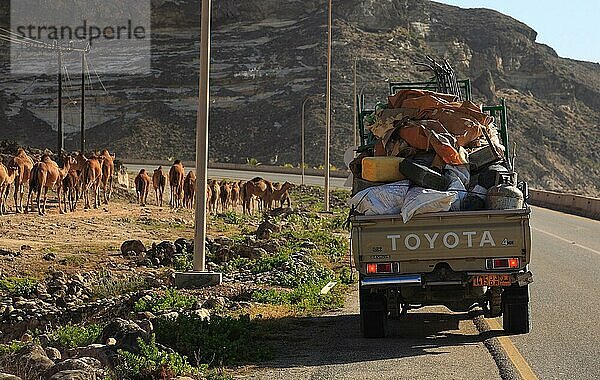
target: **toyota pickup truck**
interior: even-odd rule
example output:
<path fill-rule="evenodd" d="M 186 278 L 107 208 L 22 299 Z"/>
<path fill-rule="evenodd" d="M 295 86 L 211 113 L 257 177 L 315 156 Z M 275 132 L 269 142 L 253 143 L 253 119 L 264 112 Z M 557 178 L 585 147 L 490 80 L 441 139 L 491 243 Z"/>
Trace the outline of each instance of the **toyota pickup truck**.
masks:
<path fill-rule="evenodd" d="M 370 339 L 385 336 L 386 320 L 391 317 L 401 318 L 408 310 L 429 305 L 444 305 L 453 311 L 464 312 L 479 305 L 489 317 L 503 316 L 503 330 L 512 333 L 528 333 L 530 328 L 529 285 L 532 281 L 532 275 L 528 268 L 531 253 L 530 210 L 526 202 L 521 209 L 441 212 L 418 215 L 404 224 L 401 215 L 351 215 L 351 247 L 355 267 L 359 273 L 360 321 L 362 335 Z M 501 137 L 509 160 L 506 106 L 503 101 L 501 105 L 482 108 L 499 120 Z M 364 110 L 364 98 L 359 100 L 359 130 L 364 150 L 372 137 L 367 133 L 361 120 L 373 110 Z M 408 88 L 428 89 L 434 83 L 390 83 L 391 95 L 399 89 Z M 470 99 L 470 82 L 460 81 L 466 98 Z M 520 187 L 526 195 L 526 183 L 520 183 Z"/>

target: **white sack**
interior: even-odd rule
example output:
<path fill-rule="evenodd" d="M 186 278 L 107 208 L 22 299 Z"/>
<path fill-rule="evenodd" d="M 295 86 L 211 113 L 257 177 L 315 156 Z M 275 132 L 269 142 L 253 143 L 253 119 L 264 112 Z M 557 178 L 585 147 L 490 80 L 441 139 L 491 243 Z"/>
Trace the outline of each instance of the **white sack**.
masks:
<path fill-rule="evenodd" d="M 405 224 L 415 215 L 449 210 L 452 204 L 457 198 L 457 193 L 452 191 L 448 192 L 443 192 L 430 189 L 426 189 L 421 187 L 413 187 L 406 194 L 402 208 L 402 217 Z"/>
<path fill-rule="evenodd" d="M 410 186 L 410 180 L 401 181 L 373 187 L 368 188 L 361 191 L 354 195 L 349 201 L 349 206 L 354 206 L 357 211 L 366 215 L 383 215 L 400 214 L 404 200 Z"/>

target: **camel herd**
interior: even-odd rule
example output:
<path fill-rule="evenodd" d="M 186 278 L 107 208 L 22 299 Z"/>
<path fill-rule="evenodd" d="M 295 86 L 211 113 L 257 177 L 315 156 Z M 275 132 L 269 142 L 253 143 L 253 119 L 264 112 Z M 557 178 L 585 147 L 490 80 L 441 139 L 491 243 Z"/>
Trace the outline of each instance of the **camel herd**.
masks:
<path fill-rule="evenodd" d="M 235 209 L 241 205 L 245 214 L 252 214 L 257 207 L 260 211 L 272 209 L 274 207 L 292 206 L 288 190 L 294 186 L 288 182 L 279 184 L 257 177 L 248 181 L 207 180 L 206 202 L 208 212 L 215 214 Z M 194 208 L 195 197 L 196 175 L 192 170 L 185 174 L 185 169 L 181 161 L 176 160 L 167 174 L 161 166 L 155 169 L 151 178 L 145 168 L 141 169 L 134 181 L 138 203 L 143 206 L 147 204 L 147 197 L 151 184 L 155 191 L 157 205 L 162 207 L 165 188 L 168 181 L 170 188 L 170 208 Z"/>
<path fill-rule="evenodd" d="M 113 190 L 114 162 L 115 156 L 105 150 L 87 155 L 77 152 L 61 155 L 61 166 L 46 153 L 36 162 L 23 149 L 19 149 L 17 154 L 9 160 L 7 166 L 0 162 L 0 215 L 8 213 L 8 199 L 11 188 L 14 189 L 14 207 L 15 213 L 34 211 L 34 199 L 39 215 L 45 215 L 48 191 L 53 190 L 57 195 L 60 214 L 76 210 L 78 201 L 83 198 L 84 208 L 98 208 L 102 202 L 109 204 Z M 294 186 L 287 181 L 282 185 L 257 177 L 248 181 L 208 180 L 207 186 L 206 201 L 208 211 L 214 214 L 234 210 L 241 206 L 245 214 L 252 214 L 255 209 L 262 211 L 275 207 L 292 206 L 288 190 Z M 160 166 L 151 175 L 143 168 L 135 178 L 134 183 L 139 205 L 146 205 L 151 185 L 155 192 L 157 205 L 162 207 L 165 189 L 168 183 L 170 188 L 170 206 L 174 209 L 184 208 L 193 209 L 195 200 L 196 174 L 191 170 L 187 174 L 181 160 L 176 160 L 167 172 Z M 25 206 L 23 204 L 26 183 L 28 187 L 28 194 Z"/>
<path fill-rule="evenodd" d="M 19 149 L 17 154 L 5 165 L 0 162 L 0 215 L 7 213 L 7 204 L 10 188 L 14 186 L 14 208 L 16 213 L 34 211 L 33 201 L 35 197 L 38 213 L 43 216 L 46 212 L 47 192 L 51 189 L 57 193 L 60 213 L 71 212 L 75 211 L 79 199 L 84 198 L 84 208 L 91 208 L 90 191 L 93 197 L 93 207 L 98 208 L 101 202 L 101 188 L 104 203 L 108 204 L 112 194 L 114 167 L 114 156 L 105 150 L 87 156 L 79 152 L 61 155 L 62 167 L 47 154 L 42 155 L 39 161 L 35 162 L 23 149 Z M 25 207 L 23 207 L 23 200 L 25 192 L 25 184 L 28 184 L 28 195 Z"/>

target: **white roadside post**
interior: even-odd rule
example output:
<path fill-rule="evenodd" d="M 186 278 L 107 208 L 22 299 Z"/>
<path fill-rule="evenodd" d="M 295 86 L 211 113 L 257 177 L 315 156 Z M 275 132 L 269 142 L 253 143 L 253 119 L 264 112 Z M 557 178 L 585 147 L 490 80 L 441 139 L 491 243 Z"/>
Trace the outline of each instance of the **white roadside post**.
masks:
<path fill-rule="evenodd" d="M 194 288 L 217 285 L 222 282 L 222 273 L 207 272 L 205 258 L 206 220 L 206 198 L 207 176 L 208 146 L 209 104 L 210 45 L 211 9 L 211 0 L 202 0 L 201 21 L 199 101 L 198 108 L 196 142 L 196 164 L 197 178 L 196 183 L 195 224 L 193 272 L 176 273 L 175 282 L 177 288 Z"/>

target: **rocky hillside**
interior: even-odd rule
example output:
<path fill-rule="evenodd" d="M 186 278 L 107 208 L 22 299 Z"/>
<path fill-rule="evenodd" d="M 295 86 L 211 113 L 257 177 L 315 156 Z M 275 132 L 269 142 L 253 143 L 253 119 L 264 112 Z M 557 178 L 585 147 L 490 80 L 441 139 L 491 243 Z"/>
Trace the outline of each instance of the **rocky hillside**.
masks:
<path fill-rule="evenodd" d="M 600 189 L 600 65 L 558 57 L 552 48 L 535 42 L 536 32 L 523 23 L 494 11 L 483 9 L 464 9 L 423 0 L 334 0 L 333 95 L 333 164 L 341 167 L 343 151 L 353 143 L 352 120 L 352 61 L 358 59 L 358 86 L 371 104 L 387 95 L 387 80 L 421 80 L 430 77 L 412 64 L 428 55 L 448 59 L 461 77 L 472 78 L 477 100 L 491 104 L 504 97 L 508 100 L 511 138 L 517 145 L 517 162 L 521 176 L 540 188 L 564 190 L 599 196 Z M 318 94 L 325 92 L 326 58 L 326 10 L 318 1 L 274 0 L 224 0 L 214 3 L 212 49 L 210 158 L 215 161 L 244 162 L 249 156 L 265 163 L 298 163 L 300 159 L 300 112 L 302 102 L 309 96 L 317 95 L 306 103 L 307 159 L 312 166 L 323 164 L 324 102 Z M 102 77 L 105 92 L 96 79 L 88 101 L 89 142 L 96 146 L 109 146 L 121 157 L 193 159 L 197 85 L 199 1 L 154 0 L 152 75 L 132 77 Z M 55 146 L 55 135 L 53 131 L 55 106 L 52 90 L 53 78 L 19 78 L 4 76 L 0 80 L 0 138 L 14 138 L 26 144 Z M 76 105 L 72 102 L 65 117 L 70 133 L 67 147 L 76 148 L 78 118 Z M 77 79 L 66 90 L 72 101 L 77 96 Z M 7 55 L 6 47 L 2 46 L 0 52 Z"/>

